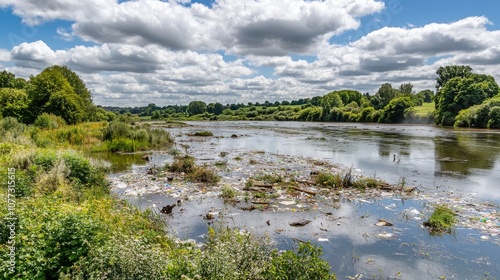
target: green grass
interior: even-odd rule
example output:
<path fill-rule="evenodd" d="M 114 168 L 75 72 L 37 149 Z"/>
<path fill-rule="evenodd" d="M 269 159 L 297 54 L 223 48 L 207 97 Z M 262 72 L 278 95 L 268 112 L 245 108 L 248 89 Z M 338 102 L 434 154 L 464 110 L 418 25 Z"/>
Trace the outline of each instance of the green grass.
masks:
<path fill-rule="evenodd" d="M 450 233 L 452 228 L 456 221 L 456 216 L 452 209 L 444 205 L 437 205 L 434 211 L 428 221 L 424 224 L 429 227 L 432 234 L 437 234 Z"/>
<path fill-rule="evenodd" d="M 435 103 L 433 102 L 431 103 L 424 103 L 420 106 L 416 106 L 414 107 L 416 116 L 422 117 L 426 116 L 435 111 Z"/>
<path fill-rule="evenodd" d="M 213 136 L 213 133 L 209 131 L 199 131 L 197 132 L 196 132 L 192 135 L 196 136 L 207 137 Z"/>

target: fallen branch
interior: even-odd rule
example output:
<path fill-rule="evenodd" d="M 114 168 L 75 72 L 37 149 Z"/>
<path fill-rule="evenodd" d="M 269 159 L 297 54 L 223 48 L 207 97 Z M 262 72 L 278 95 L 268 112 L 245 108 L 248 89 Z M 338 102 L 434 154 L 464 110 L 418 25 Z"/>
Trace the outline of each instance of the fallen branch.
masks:
<path fill-rule="evenodd" d="M 292 189 L 302 192 L 312 195 L 316 195 L 316 192 L 303 189 L 293 186 L 291 186 Z"/>

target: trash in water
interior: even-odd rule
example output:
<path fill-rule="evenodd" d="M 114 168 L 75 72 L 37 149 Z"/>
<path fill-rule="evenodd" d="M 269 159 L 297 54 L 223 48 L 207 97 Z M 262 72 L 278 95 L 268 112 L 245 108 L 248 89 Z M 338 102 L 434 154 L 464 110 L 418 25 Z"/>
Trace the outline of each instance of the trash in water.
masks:
<path fill-rule="evenodd" d="M 308 220 L 300 220 L 302 221 L 294 222 L 290 223 L 290 226 L 299 227 L 300 227 L 304 226 L 310 223 L 312 221 Z"/>
<path fill-rule="evenodd" d="M 379 222 L 375 223 L 376 226 L 393 226 L 393 224 L 383 219 L 379 219 Z"/>

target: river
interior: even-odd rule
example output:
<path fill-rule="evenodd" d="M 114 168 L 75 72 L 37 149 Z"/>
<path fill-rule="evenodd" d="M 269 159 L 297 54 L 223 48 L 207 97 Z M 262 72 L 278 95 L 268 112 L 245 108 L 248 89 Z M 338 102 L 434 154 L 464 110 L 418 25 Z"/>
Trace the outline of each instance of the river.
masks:
<path fill-rule="evenodd" d="M 170 228 L 181 238 L 191 238 L 199 242 L 203 241 L 203 235 L 212 222 L 201 218 L 209 211 L 225 212 L 227 224 L 270 236 L 278 243 L 278 248 L 292 248 L 295 239 L 310 240 L 323 247 L 324 258 L 328 260 L 339 279 L 362 274 L 365 279 L 436 279 L 441 276 L 458 279 L 495 279 L 500 277 L 500 239 L 497 234 L 500 219 L 493 220 L 493 232 L 467 227 L 467 220 L 462 220 L 452 235 L 432 236 L 421 225 L 436 202 L 455 203 L 478 220 L 485 215 L 499 213 L 500 191 L 500 131 L 482 130 L 461 130 L 419 125 L 394 125 L 347 123 L 257 122 L 189 122 L 189 127 L 166 129 L 176 136 L 178 149 L 187 151 L 201 162 L 211 164 L 221 160 L 221 152 L 229 153 L 225 159 L 228 169 L 220 172 L 230 182 L 253 167 L 235 160 L 235 157 L 259 156 L 259 162 L 276 160 L 286 170 L 287 163 L 304 159 L 321 160 L 353 169 L 367 176 L 382 179 L 393 184 L 404 184 L 409 187 L 417 187 L 420 192 L 418 198 L 402 199 L 396 196 L 344 199 L 334 206 L 322 200 L 306 205 L 306 211 L 281 211 L 281 207 L 268 211 L 242 211 L 214 196 L 192 198 L 183 204 L 184 210 L 165 217 Z M 131 186 L 123 186 L 113 190 L 119 195 L 142 208 L 164 205 L 175 201 L 181 196 L 162 191 L 139 193 L 135 191 L 125 193 Z M 151 164 L 161 165 L 172 160 L 172 156 L 164 153 L 155 153 Z M 303 228 L 290 228 L 287 223 L 296 218 L 306 218 L 313 221 Z M 147 167 L 139 162 L 131 170 L 115 174 L 116 178 L 132 173 L 143 173 Z M 189 134 L 202 130 L 212 131 L 214 137 L 193 139 Z M 389 220 L 396 226 L 383 229 L 373 225 L 381 218 Z M 385 234 L 391 238 L 379 238 Z M 331 216 L 323 215 L 327 211 Z"/>

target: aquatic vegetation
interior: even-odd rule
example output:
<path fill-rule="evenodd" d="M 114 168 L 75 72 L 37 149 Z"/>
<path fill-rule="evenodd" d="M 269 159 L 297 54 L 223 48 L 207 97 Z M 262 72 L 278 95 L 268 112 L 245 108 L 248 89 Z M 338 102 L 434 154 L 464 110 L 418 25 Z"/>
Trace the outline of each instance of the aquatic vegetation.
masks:
<path fill-rule="evenodd" d="M 431 216 L 428 221 L 423 224 L 427 226 L 432 234 L 436 234 L 451 233 L 452 228 L 456 221 L 456 216 L 452 209 L 451 209 L 445 205 L 437 205 Z"/>
<path fill-rule="evenodd" d="M 194 170 L 195 166 L 195 161 L 194 157 L 187 155 L 176 155 L 174 158 L 174 162 L 166 165 L 166 169 L 171 172 L 175 172 L 179 173 L 183 172 L 186 173 L 190 173 Z"/>
<path fill-rule="evenodd" d="M 222 191 L 220 197 L 224 199 L 231 199 L 237 196 L 240 193 L 237 190 L 231 187 L 227 186 L 226 186 L 222 188 Z"/>
<path fill-rule="evenodd" d="M 209 137 L 214 135 L 213 134 L 213 133 L 209 131 L 198 131 L 194 133 L 193 136 Z"/>
<path fill-rule="evenodd" d="M 220 181 L 220 177 L 213 171 L 209 169 L 205 166 L 196 166 L 190 173 L 186 174 L 186 178 L 192 182 L 198 183 L 202 183 L 215 184 Z"/>

